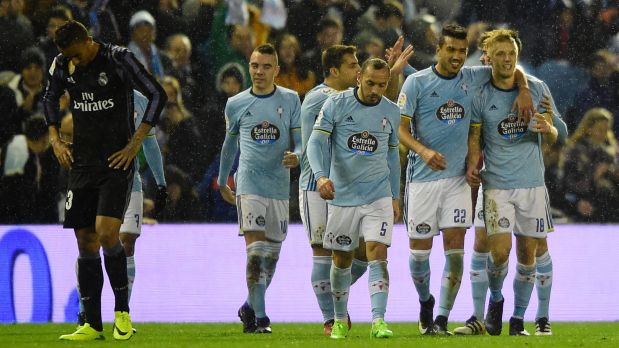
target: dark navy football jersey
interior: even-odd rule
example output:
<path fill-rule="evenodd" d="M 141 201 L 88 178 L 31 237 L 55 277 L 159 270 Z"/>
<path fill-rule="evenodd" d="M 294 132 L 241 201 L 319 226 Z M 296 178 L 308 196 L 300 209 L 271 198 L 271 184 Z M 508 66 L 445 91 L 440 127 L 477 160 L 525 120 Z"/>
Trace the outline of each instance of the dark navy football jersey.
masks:
<path fill-rule="evenodd" d="M 129 50 L 116 46 L 102 43 L 94 60 L 84 67 L 76 67 L 64 56 L 58 55 L 50 67 L 48 81 L 45 94 L 45 113 L 48 124 L 58 126 L 60 119 L 58 101 L 66 89 L 70 96 L 70 109 L 73 115 L 74 128 L 73 145 L 74 168 L 86 168 L 107 166 L 109 156 L 125 147 L 135 130 L 134 117 L 133 90 L 138 90 L 149 99 L 142 121 L 154 126 L 166 102 L 166 94 L 156 80 L 145 69 Z"/>

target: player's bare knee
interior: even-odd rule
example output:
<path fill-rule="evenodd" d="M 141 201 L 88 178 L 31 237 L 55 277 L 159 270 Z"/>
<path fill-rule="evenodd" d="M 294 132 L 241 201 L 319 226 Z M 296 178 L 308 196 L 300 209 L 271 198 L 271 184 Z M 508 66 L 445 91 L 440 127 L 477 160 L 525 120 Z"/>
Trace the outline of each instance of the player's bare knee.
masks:
<path fill-rule="evenodd" d="M 333 253 L 333 263 L 336 267 L 341 268 L 347 268 L 351 267 L 353 258 L 353 252 L 334 250 Z"/>
<path fill-rule="evenodd" d="M 366 245 L 366 252 L 367 258 L 369 261 L 380 260 L 387 260 L 387 246 L 384 244 L 376 242 L 367 242 Z"/>
<path fill-rule="evenodd" d="M 323 248 L 322 245 L 312 245 L 312 250 L 313 256 L 330 256 L 332 255 L 332 251 L 328 249 Z"/>
<path fill-rule="evenodd" d="M 539 257 L 545 254 L 548 250 L 547 238 L 541 238 L 537 240 L 536 257 Z"/>
<path fill-rule="evenodd" d="M 130 257 L 134 255 L 135 249 L 135 244 L 137 237 L 138 236 L 126 233 L 120 233 L 120 240 L 122 244 L 125 251 L 126 256 Z"/>
<path fill-rule="evenodd" d="M 244 233 L 245 243 L 246 241 L 246 246 L 248 246 L 253 243 L 259 241 L 266 241 L 266 233 L 263 231 L 245 231 Z"/>
<path fill-rule="evenodd" d="M 474 251 L 478 252 L 479 253 L 486 253 L 490 251 L 487 234 L 486 230 L 483 228 L 476 228 L 475 232 Z"/>
<path fill-rule="evenodd" d="M 409 245 L 411 250 L 430 250 L 432 247 L 433 241 L 432 237 L 428 239 L 410 239 Z"/>

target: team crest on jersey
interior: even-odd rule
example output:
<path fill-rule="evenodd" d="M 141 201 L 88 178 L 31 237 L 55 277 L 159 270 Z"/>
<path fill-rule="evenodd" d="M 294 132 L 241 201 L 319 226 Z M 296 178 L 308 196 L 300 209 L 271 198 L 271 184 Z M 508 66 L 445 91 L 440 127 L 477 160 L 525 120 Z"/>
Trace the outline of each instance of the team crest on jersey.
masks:
<path fill-rule="evenodd" d="M 439 107 L 436 112 L 437 119 L 445 124 L 450 125 L 458 123 L 462 121 L 465 115 L 464 111 L 464 107 L 453 100 L 450 99 L 444 104 Z"/>
<path fill-rule="evenodd" d="M 407 99 L 407 97 L 405 93 L 403 92 L 401 92 L 399 96 L 398 101 L 397 103 L 400 108 L 402 108 L 406 105 Z"/>
<path fill-rule="evenodd" d="M 281 120 L 284 110 L 281 105 L 277 108 L 277 112 Z"/>
<path fill-rule="evenodd" d="M 501 228 L 508 228 L 510 225 L 510 220 L 505 217 L 503 217 L 499 219 L 498 224 Z"/>
<path fill-rule="evenodd" d="M 527 130 L 527 124 L 522 119 L 518 119 L 515 113 L 511 113 L 497 125 L 497 131 L 503 138 L 511 140 L 518 139 L 524 136 Z"/>
<path fill-rule="evenodd" d="M 418 225 L 417 224 L 416 229 L 417 233 L 424 234 L 426 234 L 430 232 L 431 231 L 431 227 L 427 224 L 426 223 L 422 223 Z"/>
<path fill-rule="evenodd" d="M 367 156 L 371 156 L 377 150 L 378 146 L 378 140 L 366 130 L 360 133 L 354 134 L 348 138 L 348 146 L 353 153 L 359 154 Z"/>
<path fill-rule="evenodd" d="M 477 218 L 480 220 L 484 220 L 484 211 L 482 210 L 480 210 L 477 215 Z"/>
<path fill-rule="evenodd" d="M 108 81 L 108 78 L 105 72 L 101 72 L 99 75 L 98 79 L 97 81 L 100 86 L 104 86 L 107 85 Z"/>
<path fill-rule="evenodd" d="M 251 132 L 251 136 L 254 141 L 258 144 L 272 144 L 276 142 L 280 137 L 280 131 L 275 125 L 271 124 L 267 121 L 263 121 L 262 123 L 257 125 L 252 128 Z"/>
<path fill-rule="evenodd" d="M 469 87 L 466 83 L 462 83 L 460 86 L 461 90 L 466 94 L 464 95 L 468 95 L 468 91 Z"/>

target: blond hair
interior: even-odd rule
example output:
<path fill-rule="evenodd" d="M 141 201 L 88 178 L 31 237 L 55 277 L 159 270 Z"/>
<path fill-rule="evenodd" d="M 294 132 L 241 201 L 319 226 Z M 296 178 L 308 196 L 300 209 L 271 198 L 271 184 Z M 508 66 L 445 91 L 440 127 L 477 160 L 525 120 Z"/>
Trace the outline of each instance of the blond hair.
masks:
<path fill-rule="evenodd" d="M 567 143 L 570 147 L 588 136 L 588 132 L 597 122 L 604 121 L 608 121 L 609 127 L 606 139 L 606 143 L 609 153 L 616 156 L 617 148 L 617 142 L 612 129 L 613 120 L 613 116 L 611 112 L 604 108 L 599 107 L 597 108 L 593 108 L 587 111 L 580 122 L 577 128 L 569 139 Z"/>

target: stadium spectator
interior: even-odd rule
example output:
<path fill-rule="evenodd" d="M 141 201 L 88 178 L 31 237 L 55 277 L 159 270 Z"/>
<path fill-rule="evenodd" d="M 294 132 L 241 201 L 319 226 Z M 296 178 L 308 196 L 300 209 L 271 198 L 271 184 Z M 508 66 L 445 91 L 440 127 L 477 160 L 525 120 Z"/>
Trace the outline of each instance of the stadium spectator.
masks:
<path fill-rule="evenodd" d="M 405 34 L 415 46 L 415 55 L 411 58 L 410 63 L 415 69 L 420 70 L 424 69 L 435 63 L 436 45 L 437 47 L 439 33 L 438 28 L 438 24 L 435 17 L 427 14 L 415 17 L 411 23 L 406 29 Z"/>
<path fill-rule="evenodd" d="M 23 15 L 24 6 L 25 0 L 0 0 L 0 71 L 7 70 L 12 70 L 17 72 L 17 68 L 21 66 L 20 62 L 20 57 L 23 51 L 35 43 L 34 35 L 32 25 L 30 19 Z"/>
<path fill-rule="evenodd" d="M 58 222 L 58 212 L 57 197 L 60 190 L 59 183 L 59 166 L 49 145 L 49 135 L 45 119 L 41 114 L 30 117 L 25 121 L 23 134 L 16 135 L 4 146 L 0 150 L 0 223 L 7 224 L 32 224 L 36 223 L 47 224 Z"/>
<path fill-rule="evenodd" d="M 608 110 L 601 108 L 593 108 L 585 113 L 578 127 L 570 138 L 566 150 L 563 155 L 561 167 L 563 175 L 563 186 L 566 200 L 571 204 L 569 212 L 574 220 L 580 222 L 619 222 L 619 209 L 617 203 L 619 199 L 619 148 L 612 128 L 613 116 Z"/>
<path fill-rule="evenodd" d="M 357 24 L 359 28 L 354 41 L 358 43 L 358 36 L 370 34 L 377 37 L 382 41 L 383 45 L 390 44 L 396 41 L 402 34 L 402 25 L 404 16 L 402 4 L 400 2 L 392 0 L 387 0 L 383 3 L 379 4 L 373 12 L 373 16 L 364 16 L 366 21 L 359 21 Z M 382 55 L 376 56 L 377 57 L 381 57 Z"/>
<path fill-rule="evenodd" d="M 342 44 L 343 36 L 343 27 L 341 22 L 334 18 L 328 17 L 321 20 L 318 25 L 319 30 L 317 31 L 315 36 L 309 40 L 315 42 L 315 46 L 308 50 L 303 50 L 303 58 L 308 61 L 310 70 L 315 71 L 322 71 L 322 52 L 330 46 Z M 316 75 L 316 82 L 322 82 L 324 77 L 320 75 Z"/>
<path fill-rule="evenodd" d="M 35 113 L 43 113 L 43 103 L 42 99 L 43 95 L 44 80 L 46 68 L 45 58 L 42 51 L 35 47 L 30 47 L 22 52 L 20 63 L 20 74 L 16 74 L 7 85 L 14 93 L 18 108 L 14 116 L 17 121 L 22 122 Z"/>
<path fill-rule="evenodd" d="M 310 69 L 307 63 L 301 56 L 300 44 L 295 36 L 290 34 L 284 34 L 275 42 L 275 47 L 278 53 L 280 68 L 279 74 L 276 76 L 275 81 L 276 84 L 296 91 L 302 100 L 308 91 L 314 87 L 316 82 L 316 73 Z"/>
<path fill-rule="evenodd" d="M 177 166 L 171 165 L 165 165 L 165 176 L 167 184 L 168 201 L 163 210 L 159 215 L 158 221 L 168 223 L 183 223 L 204 221 L 205 217 L 202 211 L 195 187 L 194 182 L 190 176 Z"/>
<path fill-rule="evenodd" d="M 158 48 L 155 44 L 156 32 L 156 22 L 152 15 L 146 11 L 142 10 L 135 13 L 131 18 L 129 24 L 131 32 L 131 40 L 127 47 L 133 52 L 136 57 L 151 74 L 158 78 L 164 77 L 164 72 Z"/>
<path fill-rule="evenodd" d="M 166 41 L 164 55 L 161 56 L 162 65 L 166 75 L 171 76 L 177 79 L 181 87 L 183 99 L 187 108 L 194 113 L 199 109 L 199 105 L 204 95 L 204 83 L 198 75 L 199 69 L 196 68 L 192 60 L 192 43 L 186 34 L 175 34 L 168 37 Z"/>
<path fill-rule="evenodd" d="M 43 51 L 45 56 L 47 65 L 45 71 L 52 64 L 53 60 L 59 53 L 59 52 L 54 42 L 55 32 L 58 27 L 72 18 L 72 14 L 69 8 L 65 6 L 56 6 L 50 10 L 49 19 L 48 19 L 44 36 L 39 37 L 37 44 L 37 47 Z"/>

